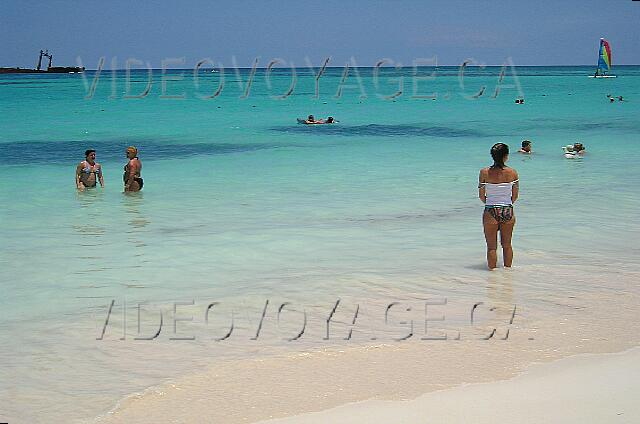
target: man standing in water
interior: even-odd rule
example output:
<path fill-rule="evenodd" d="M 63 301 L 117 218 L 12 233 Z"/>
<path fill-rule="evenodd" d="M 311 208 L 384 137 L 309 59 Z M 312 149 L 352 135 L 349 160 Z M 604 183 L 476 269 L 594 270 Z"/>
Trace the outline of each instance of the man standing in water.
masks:
<path fill-rule="evenodd" d="M 133 146 L 129 146 L 126 151 L 126 155 L 128 159 L 128 163 L 125 165 L 123 178 L 124 182 L 124 192 L 136 192 L 141 190 L 143 186 L 143 180 L 140 175 L 141 173 L 142 164 L 137 155 L 137 148 Z"/>
<path fill-rule="evenodd" d="M 96 187 L 96 180 L 99 181 L 101 187 L 104 187 L 104 182 L 101 165 L 95 161 L 96 157 L 96 150 L 90 149 L 85 151 L 85 160 L 79 163 L 76 168 L 76 186 L 78 190 L 83 190 L 86 188 L 91 188 Z"/>

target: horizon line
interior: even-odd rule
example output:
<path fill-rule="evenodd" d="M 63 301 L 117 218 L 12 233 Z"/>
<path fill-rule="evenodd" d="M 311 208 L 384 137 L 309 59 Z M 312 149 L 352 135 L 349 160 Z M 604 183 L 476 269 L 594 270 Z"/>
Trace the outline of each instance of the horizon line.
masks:
<path fill-rule="evenodd" d="M 593 64 L 566 64 L 564 65 L 513 65 L 514 68 L 547 67 L 593 67 L 598 66 Z M 105 67 L 101 71 L 126 71 L 127 69 L 134 70 L 163 70 L 163 68 L 148 68 L 143 67 L 119 68 L 114 69 Z M 416 68 L 459 68 L 461 65 L 421 65 Z M 467 65 L 466 68 L 500 68 L 507 65 Z M 398 67 L 392 66 L 380 66 L 380 68 L 387 69 L 408 69 L 415 68 L 416 66 L 402 66 Z M 306 69 L 310 67 L 306 66 L 302 66 L 288 67 L 280 66 L 271 68 L 272 69 Z M 250 66 L 233 66 L 231 67 L 222 67 L 222 69 L 245 69 L 250 70 L 254 68 Z M 373 66 L 355 66 L 349 65 L 349 68 L 364 69 L 373 69 L 377 67 Z M 194 66 L 189 68 L 164 68 L 167 70 L 193 70 Z M 620 64 L 613 67 L 640 66 L 640 64 Z M 346 66 L 326 66 L 326 69 L 344 69 Z M 213 67 L 202 67 L 199 69 L 221 69 L 215 66 Z M 269 67 L 259 66 L 255 70 L 265 70 Z M 98 71 L 94 68 L 85 68 L 85 71 Z M 28 68 L 20 68 L 23 69 L 30 69 Z"/>

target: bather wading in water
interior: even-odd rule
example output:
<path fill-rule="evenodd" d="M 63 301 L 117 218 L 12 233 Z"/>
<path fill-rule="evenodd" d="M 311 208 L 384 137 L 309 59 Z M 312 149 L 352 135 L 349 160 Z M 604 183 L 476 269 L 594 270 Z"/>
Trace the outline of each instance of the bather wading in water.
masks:
<path fill-rule="evenodd" d="M 124 168 L 124 176 L 123 174 L 124 188 L 124 192 L 136 192 L 141 190 L 143 186 L 143 180 L 141 177 L 141 172 L 142 164 L 137 155 L 138 151 L 136 147 L 131 146 L 126 149 L 126 154 L 128 161 Z"/>
<path fill-rule="evenodd" d="M 489 269 L 497 268 L 497 236 L 499 231 L 503 254 L 504 267 L 511 267 L 513 258 L 513 252 L 511 243 L 512 235 L 516 220 L 513 210 L 513 204 L 518 199 L 519 189 L 519 178 L 516 170 L 505 165 L 509 157 L 509 149 L 507 145 L 502 143 L 497 143 L 490 149 L 494 164 L 481 170 L 479 176 L 479 197 L 485 205 L 482 219 L 487 249 L 487 264 Z"/>
<path fill-rule="evenodd" d="M 96 151 L 92 149 L 85 150 L 85 160 L 79 163 L 76 168 L 76 186 L 78 190 L 83 190 L 86 188 L 91 188 L 96 187 L 98 180 L 101 187 L 104 187 L 104 180 L 101 165 L 95 161 L 96 157 Z"/>

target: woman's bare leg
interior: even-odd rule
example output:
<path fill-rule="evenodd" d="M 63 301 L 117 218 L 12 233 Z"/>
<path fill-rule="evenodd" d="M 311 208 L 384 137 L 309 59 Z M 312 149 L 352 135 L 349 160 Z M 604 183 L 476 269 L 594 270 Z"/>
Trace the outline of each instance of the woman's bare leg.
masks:
<path fill-rule="evenodd" d="M 513 251 L 511 242 L 512 238 L 512 235 L 516 220 L 515 216 L 510 220 L 501 224 L 500 232 L 501 246 L 502 244 L 504 267 L 511 267 L 513 259 Z"/>
<path fill-rule="evenodd" d="M 483 223 L 485 238 L 487 246 L 487 264 L 489 269 L 494 269 L 497 265 L 497 235 L 499 227 L 499 223 L 488 213 L 486 211 L 483 215 Z"/>

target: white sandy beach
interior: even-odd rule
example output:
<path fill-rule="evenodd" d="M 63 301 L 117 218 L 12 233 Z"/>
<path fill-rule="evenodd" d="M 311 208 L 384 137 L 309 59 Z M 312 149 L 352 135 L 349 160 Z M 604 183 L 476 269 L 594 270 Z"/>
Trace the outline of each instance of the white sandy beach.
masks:
<path fill-rule="evenodd" d="M 311 413 L 288 418 L 264 421 L 260 424 L 389 423 L 423 424 L 428 423 L 469 424 L 517 423 L 524 424 L 552 423 L 575 424 L 600 423 L 640 423 L 640 405 L 638 399 L 640 392 L 640 349 L 636 348 L 620 354 L 588 355 L 563 359 L 550 364 L 536 365 L 522 375 L 510 380 L 484 384 L 474 384 L 428 394 L 409 401 L 369 401 L 352 404 L 317 413 Z"/>
<path fill-rule="evenodd" d="M 114 409 L 96 420 L 101 423 L 248 423 L 279 419 L 281 423 L 374 422 L 440 423 L 529 422 L 634 422 L 640 412 L 633 404 L 639 393 L 637 382 L 640 376 L 640 353 L 637 333 L 633 330 L 638 319 L 637 296 L 601 293 L 555 300 L 564 304 L 565 313 L 561 315 L 539 313 L 539 318 L 527 317 L 528 312 L 514 322 L 509 339 L 428 341 L 421 340 L 373 346 L 350 346 L 217 363 L 204 372 L 187 376 L 123 399 Z"/>
<path fill-rule="evenodd" d="M 103 2 L 2 0 L 0 60 L 0 424 L 523 424 L 640 423 L 640 148 L 640 1 L 322 1 L 205 1 Z"/>

